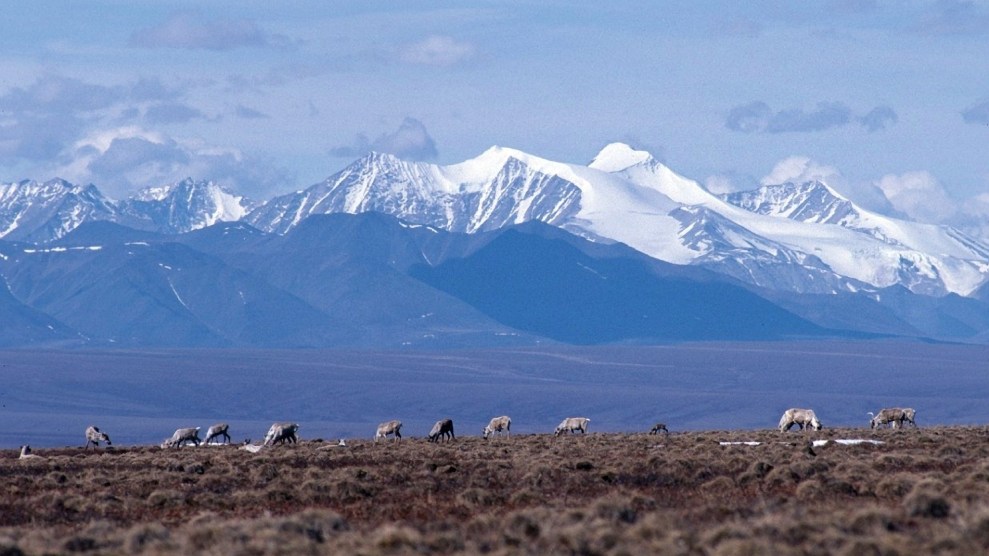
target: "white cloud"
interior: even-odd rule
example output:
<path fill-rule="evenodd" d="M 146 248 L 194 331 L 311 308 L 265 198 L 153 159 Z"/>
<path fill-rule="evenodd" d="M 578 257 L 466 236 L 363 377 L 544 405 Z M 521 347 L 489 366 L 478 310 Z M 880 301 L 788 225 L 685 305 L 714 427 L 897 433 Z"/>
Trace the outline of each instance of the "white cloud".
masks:
<path fill-rule="evenodd" d="M 841 102 L 818 102 L 815 109 L 809 111 L 802 108 L 793 108 L 776 111 L 763 101 L 755 101 L 736 106 L 730 110 L 725 123 L 725 127 L 732 130 L 747 133 L 764 133 L 819 132 L 842 127 L 856 120 L 870 132 L 883 130 L 897 121 L 898 117 L 894 110 L 887 106 L 876 106 L 863 116 L 855 116 L 851 108 Z"/>
<path fill-rule="evenodd" d="M 965 201 L 949 223 L 967 233 L 984 241 L 989 241 L 989 193 L 982 193 Z"/>
<path fill-rule="evenodd" d="M 708 191 L 717 195 L 734 192 L 738 190 L 733 182 L 729 177 L 721 175 L 711 176 L 706 179 L 704 185 Z"/>
<path fill-rule="evenodd" d="M 761 185 L 754 177 L 733 172 L 729 172 L 710 176 L 705 179 L 704 184 L 705 188 L 712 193 L 717 195 L 731 193 L 739 191 L 747 191 L 756 189 Z"/>
<path fill-rule="evenodd" d="M 819 180 L 833 186 L 832 182 L 841 176 L 840 172 L 834 167 L 818 163 L 805 156 L 792 156 L 777 163 L 771 172 L 760 181 L 764 185 L 775 185 L 790 182 L 801 183 L 815 180 Z"/>
<path fill-rule="evenodd" d="M 950 197 L 942 185 L 933 175 L 926 171 L 915 171 L 898 175 L 889 174 L 874 183 L 884 194 L 895 209 L 920 222 L 935 223 L 941 223 L 951 219 L 958 210 L 956 203 Z"/>
<path fill-rule="evenodd" d="M 177 139 L 162 133 L 147 130 L 134 126 L 97 130 L 78 141 L 61 156 L 63 163 L 53 170 L 53 174 L 77 183 L 95 183 L 104 193 L 113 198 L 123 198 L 136 189 L 178 181 L 187 177 L 210 179 L 246 195 L 257 197 L 290 183 L 288 172 L 275 166 L 270 160 L 245 154 L 239 150 L 211 145 L 199 140 Z"/>
<path fill-rule="evenodd" d="M 475 49 L 471 43 L 459 41 L 449 36 L 438 36 L 434 35 L 427 38 L 422 41 L 406 45 L 400 53 L 400 59 L 405 62 L 413 64 L 437 66 L 451 66 L 461 62 L 466 61 L 473 57 Z"/>
<path fill-rule="evenodd" d="M 438 156 L 435 142 L 426 129 L 422 122 L 412 117 L 406 117 L 397 130 L 392 133 L 380 135 L 373 143 L 364 134 L 357 134 L 352 144 L 339 146 L 329 150 L 332 156 L 348 158 L 362 156 L 371 151 L 392 154 L 402 159 L 409 160 L 435 160 Z"/>

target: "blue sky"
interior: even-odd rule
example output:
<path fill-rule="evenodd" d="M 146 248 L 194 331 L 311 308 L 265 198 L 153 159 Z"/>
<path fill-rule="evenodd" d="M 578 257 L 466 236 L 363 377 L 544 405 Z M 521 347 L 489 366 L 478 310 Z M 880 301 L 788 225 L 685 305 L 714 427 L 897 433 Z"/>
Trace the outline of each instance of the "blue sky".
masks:
<path fill-rule="evenodd" d="M 719 191 L 748 188 L 776 180 L 820 177 L 860 204 L 924 221 L 952 223 L 989 237 L 989 2 L 836 0 L 814 2 L 704 1 L 682 2 L 472 2 L 37 2 L 6 5 L 0 55 L 0 182 L 55 177 L 96 184 L 111 197 L 190 176 L 217 181 L 260 200 L 321 181 L 370 149 L 438 163 L 460 162 L 498 144 L 560 161 L 586 163 L 608 142 L 620 140 L 649 151 L 677 172 Z"/>

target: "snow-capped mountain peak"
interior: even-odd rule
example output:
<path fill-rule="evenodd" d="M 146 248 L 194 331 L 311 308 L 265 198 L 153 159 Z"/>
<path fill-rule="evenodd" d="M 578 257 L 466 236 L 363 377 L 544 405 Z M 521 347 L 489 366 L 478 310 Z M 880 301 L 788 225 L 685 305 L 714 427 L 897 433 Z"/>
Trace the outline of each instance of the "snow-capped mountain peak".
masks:
<path fill-rule="evenodd" d="M 177 184 L 165 184 L 167 185 L 155 186 L 149 186 L 138 191 L 132 198 L 136 200 L 152 202 L 165 200 L 172 192 L 175 188 Z"/>
<path fill-rule="evenodd" d="M 137 219 L 150 221 L 156 231 L 168 233 L 179 233 L 202 228 L 219 222 L 241 220 L 253 206 L 253 203 L 242 196 L 236 195 L 212 181 L 197 181 L 187 178 L 180 182 L 147 188 L 140 191 L 133 197 L 121 203 L 122 212 Z"/>
<path fill-rule="evenodd" d="M 589 167 L 617 175 L 639 186 L 654 190 L 673 201 L 685 205 L 697 205 L 720 204 L 717 198 L 695 181 L 679 175 L 644 151 L 639 151 L 621 143 L 612 143 L 604 148 Z"/>
<path fill-rule="evenodd" d="M 823 223 L 854 227 L 863 213 L 861 209 L 822 182 L 816 180 L 798 184 L 791 182 L 761 187 L 755 190 L 730 193 L 719 196 L 728 203 L 755 213 L 810 223 Z"/>
<path fill-rule="evenodd" d="M 646 164 L 655 160 L 649 152 L 635 149 L 624 143 L 616 142 L 607 145 L 597 154 L 588 166 L 592 168 L 611 173 L 618 172 L 637 165 Z"/>
<path fill-rule="evenodd" d="M 43 182 L 28 180 L 7 184 L 0 184 L 0 237 L 25 241 L 47 241 L 60 238 L 86 220 L 108 220 L 116 217 L 116 207 L 92 185 L 82 186 L 72 184 L 60 178 L 56 178 Z"/>

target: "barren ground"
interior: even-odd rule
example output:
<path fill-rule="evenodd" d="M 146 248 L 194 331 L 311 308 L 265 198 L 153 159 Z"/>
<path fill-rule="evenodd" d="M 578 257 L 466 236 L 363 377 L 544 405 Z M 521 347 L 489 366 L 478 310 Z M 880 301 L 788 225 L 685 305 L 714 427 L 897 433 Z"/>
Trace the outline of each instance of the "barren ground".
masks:
<path fill-rule="evenodd" d="M 12 449 L 0 453 L 0 554 L 38 553 L 257 554 L 387 553 L 832 554 L 984 553 L 989 547 L 989 434 L 983 427 L 939 427 L 901 430 L 832 429 L 814 433 L 763 431 L 677 433 L 667 436 L 592 433 L 585 436 L 520 435 L 489 440 L 469 436 L 440 446 L 409 437 L 400 442 L 351 441 L 345 448 L 315 439 L 254 454 L 232 447 L 186 448 L 168 451 L 149 446 L 87 453 L 80 449 L 35 450 L 40 458 L 20 460 Z M 884 444 L 810 446 L 809 439 L 875 438 Z M 761 445 L 719 445 L 720 441 L 761 441 Z"/>

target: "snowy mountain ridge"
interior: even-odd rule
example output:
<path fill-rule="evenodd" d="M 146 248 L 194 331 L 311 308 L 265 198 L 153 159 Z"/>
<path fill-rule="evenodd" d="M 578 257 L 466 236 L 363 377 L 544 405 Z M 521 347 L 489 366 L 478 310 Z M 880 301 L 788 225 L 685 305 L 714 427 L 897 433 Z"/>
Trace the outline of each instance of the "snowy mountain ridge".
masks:
<path fill-rule="evenodd" d="M 853 228 L 861 215 L 857 207 L 820 181 L 812 181 L 801 184 L 789 182 L 782 184 L 762 187 L 751 191 L 743 191 L 721 195 L 720 198 L 731 204 L 759 214 L 782 217 L 804 222 L 834 224 Z"/>
<path fill-rule="evenodd" d="M 536 219 L 593 240 L 621 242 L 658 259 L 679 264 L 696 264 L 769 289 L 817 293 L 850 292 L 901 285 L 924 295 L 968 294 L 986 282 L 989 272 L 989 246 L 948 227 L 904 221 L 866 211 L 839 195 L 822 182 L 768 186 L 754 191 L 717 197 L 696 182 L 678 175 L 647 153 L 616 142 L 605 147 L 587 166 L 550 161 L 512 149 L 492 147 L 474 159 L 448 166 L 402 161 L 387 154 L 371 153 L 331 177 L 300 192 L 274 198 L 246 216 L 247 222 L 265 231 L 285 233 L 310 214 L 381 211 L 409 222 L 470 234 Z"/>
<path fill-rule="evenodd" d="M 223 221 L 234 221 L 243 218 L 255 204 L 241 196 L 235 195 L 213 182 L 187 179 L 177 183 L 145 189 L 122 201 L 114 201 L 104 196 L 95 185 L 79 186 L 60 179 L 55 179 L 42 183 L 29 180 L 14 183 L 0 184 L 0 238 L 37 243 L 43 243 L 61 238 L 86 221 L 110 221 L 138 229 L 173 234 L 199 229 Z"/>
<path fill-rule="evenodd" d="M 824 182 L 786 183 L 717 196 L 695 181 L 679 175 L 647 153 L 618 142 L 604 147 L 587 166 L 554 161 L 509 148 L 493 146 L 476 157 L 450 166 L 408 161 L 387 154 L 371 153 L 313 186 L 256 204 L 209 181 L 187 181 L 146 189 L 124 201 L 107 200 L 94 186 L 79 187 L 60 180 L 0 184 L 0 238 L 42 243 L 60 238 L 86 220 L 106 220 L 142 230 L 171 234 L 200 229 L 219 222 L 242 221 L 268 233 L 286 234 L 310 216 L 319 214 L 381 212 L 411 224 L 464 233 L 485 232 L 536 220 L 597 242 L 621 242 L 656 259 L 677 264 L 699 266 L 769 290 L 827 294 L 870 291 L 897 285 L 923 295 L 970 294 L 989 280 L 989 246 L 952 228 L 906 221 L 870 212 L 839 195 Z"/>
<path fill-rule="evenodd" d="M 251 201 L 231 193 L 212 181 L 200 182 L 188 178 L 180 182 L 142 190 L 133 197 L 120 203 L 121 208 L 124 213 L 139 220 L 151 221 L 153 230 L 165 233 L 181 233 L 203 228 L 220 222 L 237 221 L 243 218 L 254 205 Z"/>
<path fill-rule="evenodd" d="M 44 242 L 64 235 L 85 221 L 117 218 L 119 213 L 116 206 L 102 195 L 94 185 L 85 186 L 75 185 L 56 178 L 43 183 L 31 180 L 26 180 L 14 183 L 0 184 L 0 237 L 32 242 Z"/>

